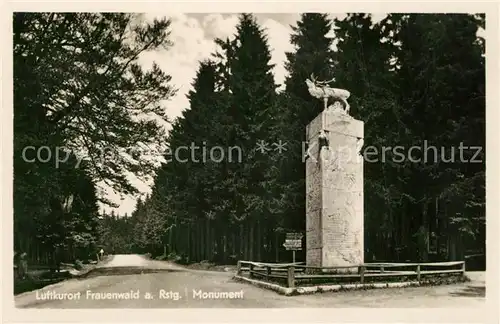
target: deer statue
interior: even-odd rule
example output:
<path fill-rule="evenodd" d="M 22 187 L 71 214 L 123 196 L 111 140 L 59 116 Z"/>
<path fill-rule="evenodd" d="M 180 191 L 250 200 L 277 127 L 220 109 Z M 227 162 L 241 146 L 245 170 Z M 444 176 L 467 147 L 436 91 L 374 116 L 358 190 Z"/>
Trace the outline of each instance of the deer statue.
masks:
<path fill-rule="evenodd" d="M 335 80 L 334 79 L 327 81 L 318 81 L 312 72 L 310 79 L 306 79 L 306 84 L 307 84 L 309 93 L 314 97 L 319 99 L 323 99 L 324 103 L 324 110 L 332 108 L 333 112 L 338 116 L 350 118 L 349 113 L 350 107 L 347 101 L 350 95 L 349 91 L 343 89 L 331 88 L 328 84 Z M 328 148 L 328 140 L 327 131 L 325 125 L 325 119 L 322 117 L 322 126 L 319 134 L 320 148 Z M 334 100 L 334 104 L 329 107 L 328 102 L 329 97 Z"/>
<path fill-rule="evenodd" d="M 319 99 L 323 99 L 324 103 L 324 109 L 326 110 L 328 107 L 328 99 L 333 98 L 335 102 L 339 101 L 342 103 L 344 112 L 349 115 L 350 105 L 346 102 L 350 95 L 350 92 L 344 89 L 332 88 L 327 85 L 335 80 L 325 81 L 318 81 L 314 75 L 315 74 L 311 74 L 310 79 L 306 79 L 306 85 L 307 83 L 309 93 L 314 97 Z"/>

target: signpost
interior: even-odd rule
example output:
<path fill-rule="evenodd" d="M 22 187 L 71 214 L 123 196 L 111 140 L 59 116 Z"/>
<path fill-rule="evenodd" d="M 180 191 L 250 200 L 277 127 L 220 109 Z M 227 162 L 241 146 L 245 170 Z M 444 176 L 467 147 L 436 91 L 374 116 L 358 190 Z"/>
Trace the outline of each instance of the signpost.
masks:
<path fill-rule="evenodd" d="M 285 243 L 282 245 L 284 246 L 286 250 L 292 250 L 293 263 L 295 263 L 295 251 L 300 250 L 298 251 L 302 250 L 302 242 L 303 234 L 301 233 L 286 233 Z"/>

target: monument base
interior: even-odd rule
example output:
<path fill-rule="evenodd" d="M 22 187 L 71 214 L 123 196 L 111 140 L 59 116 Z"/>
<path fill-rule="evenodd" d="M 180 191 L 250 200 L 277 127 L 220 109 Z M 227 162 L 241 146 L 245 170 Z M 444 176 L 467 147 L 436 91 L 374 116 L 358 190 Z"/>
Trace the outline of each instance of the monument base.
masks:
<path fill-rule="evenodd" d="M 363 196 L 363 159 L 360 153 L 363 141 L 363 133 L 364 123 L 345 115 L 339 115 L 337 111 L 327 109 L 315 118 L 307 127 L 308 153 L 306 164 L 306 265 L 319 267 L 356 266 L 352 268 L 341 268 L 334 271 L 345 273 L 358 273 L 357 266 L 363 263 L 364 259 Z"/>

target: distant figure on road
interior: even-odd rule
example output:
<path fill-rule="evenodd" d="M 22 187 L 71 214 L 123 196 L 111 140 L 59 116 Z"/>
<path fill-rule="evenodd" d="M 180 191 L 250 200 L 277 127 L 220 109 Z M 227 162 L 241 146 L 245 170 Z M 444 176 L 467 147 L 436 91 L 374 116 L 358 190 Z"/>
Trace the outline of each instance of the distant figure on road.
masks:
<path fill-rule="evenodd" d="M 27 254 L 24 252 L 20 254 L 19 257 L 17 264 L 17 270 L 18 278 L 21 279 L 25 279 L 27 274 L 27 267 L 28 269 L 27 262 L 27 258 L 26 260 Z"/>
<path fill-rule="evenodd" d="M 102 261 L 104 253 L 104 251 L 101 247 L 100 253 L 99 251 L 100 259 Z"/>

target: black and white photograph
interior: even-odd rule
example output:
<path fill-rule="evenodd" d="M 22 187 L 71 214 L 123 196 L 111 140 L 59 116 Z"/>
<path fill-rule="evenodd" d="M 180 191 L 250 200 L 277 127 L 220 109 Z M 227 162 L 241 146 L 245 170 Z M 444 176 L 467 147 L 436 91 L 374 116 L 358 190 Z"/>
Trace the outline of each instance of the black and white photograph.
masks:
<path fill-rule="evenodd" d="M 15 11 L 11 13 L 11 37 L 12 79 L 12 155 L 3 158 L 12 160 L 12 210 L 2 216 L 11 219 L 12 249 L 6 268 L 13 269 L 10 297 L 17 312 L 29 309 L 153 309 L 358 308 L 465 308 L 481 313 L 487 304 L 487 226 L 494 215 L 486 214 L 486 60 L 487 36 L 489 16 L 480 6 L 467 12 L 392 12 L 386 3 L 383 12 L 336 11 L 334 4 L 326 11 L 276 12 L 169 12 L 168 3 L 158 3 L 157 11 Z"/>

